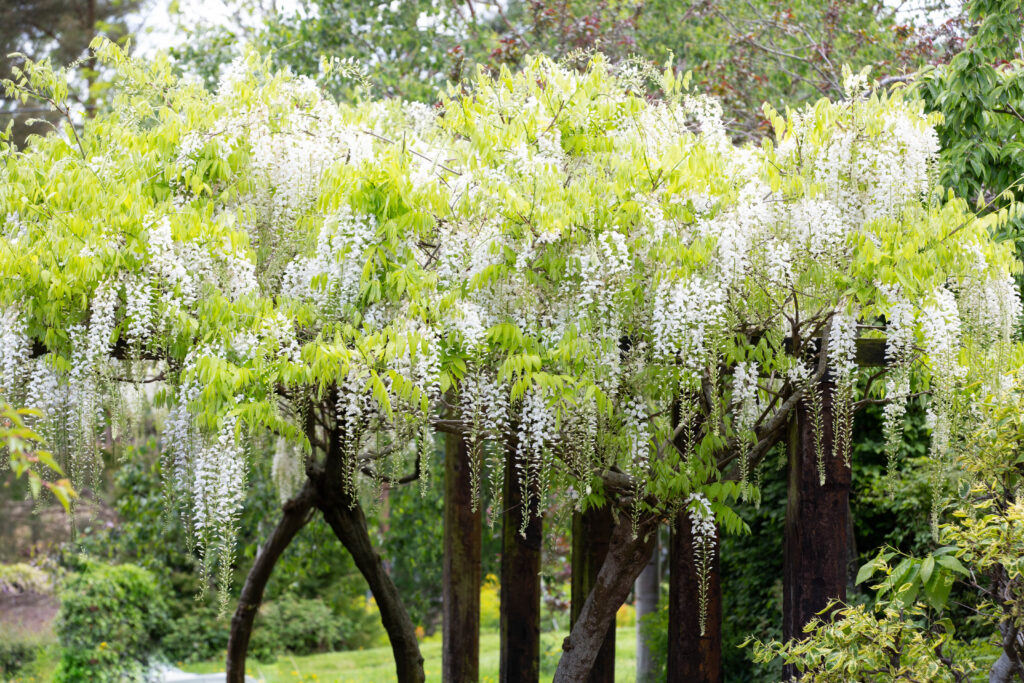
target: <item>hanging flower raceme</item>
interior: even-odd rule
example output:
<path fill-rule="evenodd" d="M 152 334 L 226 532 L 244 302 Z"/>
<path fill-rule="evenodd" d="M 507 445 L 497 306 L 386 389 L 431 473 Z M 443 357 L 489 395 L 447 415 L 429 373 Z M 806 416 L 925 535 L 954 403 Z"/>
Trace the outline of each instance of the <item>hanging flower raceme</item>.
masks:
<path fill-rule="evenodd" d="M 932 504 L 931 519 L 933 535 L 938 538 L 938 525 L 945 466 L 951 458 L 950 448 L 952 432 L 955 391 L 968 370 L 959 362 L 962 328 L 961 319 L 954 294 L 946 288 L 938 288 L 932 294 L 932 301 L 923 308 L 921 316 L 921 326 L 924 339 L 924 348 L 931 371 L 931 400 L 926 416 L 926 424 L 931 430 L 930 456 L 932 460 L 932 469 L 929 477 L 932 490 Z"/>
<path fill-rule="evenodd" d="M 0 398 L 11 404 L 17 404 L 22 386 L 26 378 L 26 373 L 29 368 L 28 362 L 31 350 L 23 315 L 17 307 L 11 306 L 0 309 Z"/>
<path fill-rule="evenodd" d="M 709 579 L 715 560 L 717 537 L 717 531 L 714 514 L 709 501 L 702 493 L 690 494 L 686 505 L 691 525 L 692 550 L 698 582 L 698 606 L 700 630 L 701 637 L 705 634 L 707 618 Z"/>
<path fill-rule="evenodd" d="M 845 463 L 849 466 L 852 449 L 853 410 L 852 406 L 856 380 L 856 368 L 857 316 L 855 312 L 837 312 L 833 317 L 828 339 L 829 368 L 833 376 L 833 406 L 834 420 L 833 431 L 834 457 L 842 457 Z"/>
<path fill-rule="evenodd" d="M 749 482 L 749 468 L 748 455 L 751 445 L 752 431 L 761 412 L 761 407 L 758 396 L 759 368 L 757 363 L 744 361 L 737 364 L 734 369 L 733 382 L 732 404 L 734 408 L 735 430 L 738 438 L 741 479 L 745 491 Z"/>
<path fill-rule="evenodd" d="M 468 427 L 464 437 L 470 456 L 470 471 L 472 502 L 472 508 L 475 512 L 481 500 L 482 478 L 484 466 L 484 441 L 488 439 L 497 441 L 487 462 L 488 477 L 491 482 L 490 493 L 493 505 L 500 507 L 504 460 L 503 454 L 508 424 L 508 402 L 507 391 L 485 371 L 472 369 L 463 379 L 459 387 L 459 409 Z"/>
<path fill-rule="evenodd" d="M 886 403 L 883 407 L 883 433 L 887 458 L 887 474 L 888 484 L 891 494 L 895 489 L 896 461 L 902 444 L 904 423 L 910 391 L 910 375 L 914 349 L 916 324 L 916 314 L 913 305 L 900 295 L 898 288 L 879 284 L 879 288 L 890 301 L 886 324 L 886 335 L 885 358 L 887 365 L 885 384 Z"/>
<path fill-rule="evenodd" d="M 630 473 L 636 483 L 633 493 L 635 499 L 632 518 L 633 534 L 636 538 L 642 499 L 646 491 L 645 483 L 649 478 L 651 429 L 646 404 L 636 396 L 628 398 L 623 408 L 623 427 L 626 444 L 626 471 Z"/>
<path fill-rule="evenodd" d="M 541 389 L 535 386 L 528 390 L 522 401 L 519 423 L 518 442 L 515 465 L 520 481 L 523 510 L 520 534 L 525 535 L 526 527 L 532 514 L 540 514 L 542 502 L 549 493 L 548 487 L 550 472 L 551 444 L 557 440 L 556 422 L 554 413 Z"/>
<path fill-rule="evenodd" d="M 238 441 L 238 426 L 234 417 L 228 416 L 224 420 L 216 437 L 198 451 L 193 473 L 194 477 L 191 488 L 193 501 L 192 516 L 197 548 L 201 556 L 201 567 L 205 577 L 216 575 L 220 591 L 219 596 L 221 612 L 226 611 L 230 595 L 228 590 L 238 532 L 237 525 L 245 498 L 247 465 L 244 452 Z"/>
<path fill-rule="evenodd" d="M 306 478 L 305 467 L 306 458 L 302 448 L 283 437 L 278 437 L 276 441 L 271 473 L 272 478 L 277 488 L 280 501 L 282 505 L 299 492 Z"/>

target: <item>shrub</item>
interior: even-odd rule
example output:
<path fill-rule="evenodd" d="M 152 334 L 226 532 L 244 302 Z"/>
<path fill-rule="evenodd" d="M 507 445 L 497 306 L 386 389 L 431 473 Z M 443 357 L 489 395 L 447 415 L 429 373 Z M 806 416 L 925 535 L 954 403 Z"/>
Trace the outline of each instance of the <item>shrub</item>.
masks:
<path fill-rule="evenodd" d="M 254 654 L 258 654 L 261 649 L 300 655 L 329 651 L 339 648 L 343 641 L 343 633 L 338 617 L 322 600 L 298 598 L 287 594 L 263 606 L 257 619 L 253 636 Z"/>
<path fill-rule="evenodd" d="M 481 630 L 498 629 L 500 626 L 500 587 L 498 579 L 494 574 L 488 574 L 485 578 L 481 588 L 480 607 L 480 626 Z"/>
<path fill-rule="evenodd" d="M 97 683 L 140 679 L 148 667 L 166 624 L 166 610 L 163 598 L 151 573 L 134 565 L 116 566 L 87 562 L 83 572 L 71 576 L 61 594 L 61 604 L 57 622 L 57 634 L 61 649 L 60 663 L 54 679 L 57 683 L 88 680 Z"/>
<path fill-rule="evenodd" d="M 52 589 L 52 583 L 48 575 L 42 570 L 26 563 L 17 563 L 10 565 L 0 565 L 0 594 L 15 594 L 28 593 L 49 594 Z"/>
<path fill-rule="evenodd" d="M 38 647 L 32 643 L 19 641 L 9 641 L 5 639 L 0 639 L 0 679 L 8 680 L 21 671 L 34 661 Z"/>
<path fill-rule="evenodd" d="M 197 604 L 192 610 L 185 612 L 170 621 L 168 629 L 161 642 L 161 650 L 169 661 L 185 663 L 215 659 L 224 655 L 227 647 L 229 632 L 229 621 L 225 618 L 218 618 L 217 608 Z"/>

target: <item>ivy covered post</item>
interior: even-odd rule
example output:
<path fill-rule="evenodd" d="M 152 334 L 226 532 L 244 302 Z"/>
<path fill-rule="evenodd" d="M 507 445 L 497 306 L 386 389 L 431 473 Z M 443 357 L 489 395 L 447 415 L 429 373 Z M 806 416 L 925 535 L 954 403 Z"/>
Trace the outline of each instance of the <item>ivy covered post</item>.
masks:
<path fill-rule="evenodd" d="M 574 513 L 572 525 L 571 587 L 570 628 L 575 625 L 587 597 L 592 591 L 607 553 L 614 522 L 610 507 L 606 505 Z M 589 683 L 614 683 L 615 669 L 615 646 L 616 632 L 614 623 L 609 627 L 588 679 Z"/>
<path fill-rule="evenodd" d="M 470 476 L 470 454 L 465 441 L 459 434 L 445 434 L 444 522 L 443 526 L 444 548 L 443 572 L 442 679 L 454 683 L 474 683 L 479 680 L 479 645 L 482 517 L 477 501 L 473 500 Z"/>

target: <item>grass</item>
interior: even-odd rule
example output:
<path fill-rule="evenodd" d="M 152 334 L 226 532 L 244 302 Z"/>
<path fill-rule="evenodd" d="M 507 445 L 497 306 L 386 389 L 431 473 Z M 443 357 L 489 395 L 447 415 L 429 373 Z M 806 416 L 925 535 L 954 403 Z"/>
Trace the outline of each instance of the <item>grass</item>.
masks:
<path fill-rule="evenodd" d="M 267 683 L 383 683 L 395 680 L 394 665 L 390 648 L 386 646 L 363 650 L 329 653 L 298 657 L 285 656 L 270 665 L 251 661 L 247 669 L 250 676 Z M 635 675 L 635 630 L 632 626 L 616 629 L 616 682 L 632 683 Z M 495 683 L 498 679 L 499 655 L 499 633 L 486 631 L 480 635 L 480 665 L 481 683 Z M 436 635 L 421 642 L 421 651 L 425 659 L 425 672 L 428 683 L 441 682 L 441 640 Z M 562 632 L 542 634 L 542 679 L 550 680 L 555 668 L 562 640 L 568 634 Z M 184 669 L 198 673 L 215 673 L 224 671 L 223 661 L 190 664 Z"/>

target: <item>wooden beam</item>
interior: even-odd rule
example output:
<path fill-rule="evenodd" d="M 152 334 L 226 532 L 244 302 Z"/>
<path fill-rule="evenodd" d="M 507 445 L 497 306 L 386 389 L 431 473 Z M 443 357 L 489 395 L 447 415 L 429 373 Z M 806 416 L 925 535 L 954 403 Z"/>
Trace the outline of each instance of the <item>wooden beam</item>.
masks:
<path fill-rule="evenodd" d="M 444 681 L 454 683 L 476 683 L 479 679 L 479 644 L 482 518 L 480 508 L 473 512 L 469 452 L 462 436 L 449 434 L 445 438 L 444 518 L 442 676 Z"/>
<path fill-rule="evenodd" d="M 789 447 L 789 477 L 785 527 L 783 587 L 783 637 L 787 639 L 801 637 L 804 626 L 833 599 L 844 600 L 846 596 L 848 539 L 850 524 L 849 500 L 851 473 L 843 458 L 833 454 L 833 396 L 831 384 L 824 382 L 820 385 L 822 408 L 820 417 L 824 457 L 825 483 L 820 484 L 815 443 L 814 415 L 804 402 L 800 402 L 790 426 Z M 794 668 L 786 667 L 784 678 L 795 676 Z"/>
<path fill-rule="evenodd" d="M 531 510 L 526 510 L 522 495 L 521 477 L 526 475 L 516 467 L 516 446 L 509 447 L 505 470 L 504 489 L 504 510 L 502 531 L 499 683 L 537 683 L 539 679 L 541 589 L 540 585 L 542 522 L 535 508 L 537 497 L 533 496 Z M 529 515 L 524 534 L 520 534 L 524 513 Z"/>
<path fill-rule="evenodd" d="M 885 348 L 886 340 L 881 338 L 857 338 L 856 346 L 855 362 L 862 367 L 882 367 L 886 365 Z M 813 338 L 803 342 L 805 348 L 816 353 L 820 346 L 821 338 Z M 792 354 L 793 350 L 792 339 L 787 337 L 784 342 L 785 352 Z"/>
<path fill-rule="evenodd" d="M 570 627 L 575 626 L 586 599 L 596 583 L 598 574 L 608 552 L 610 538 L 614 524 L 610 507 L 606 506 L 574 513 L 572 531 L 572 570 Z M 615 683 L 615 641 L 616 631 L 614 622 L 609 628 L 587 681 L 591 683 Z"/>

